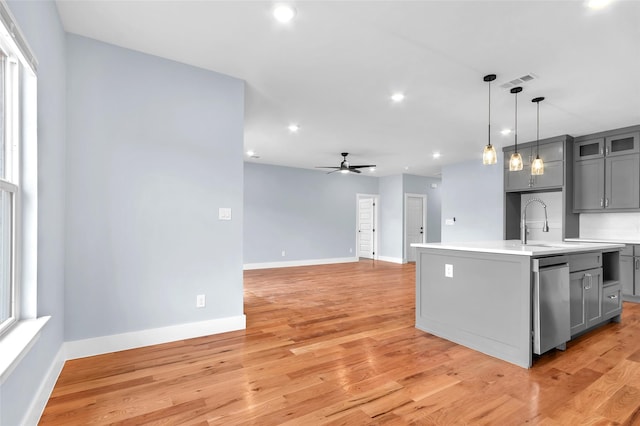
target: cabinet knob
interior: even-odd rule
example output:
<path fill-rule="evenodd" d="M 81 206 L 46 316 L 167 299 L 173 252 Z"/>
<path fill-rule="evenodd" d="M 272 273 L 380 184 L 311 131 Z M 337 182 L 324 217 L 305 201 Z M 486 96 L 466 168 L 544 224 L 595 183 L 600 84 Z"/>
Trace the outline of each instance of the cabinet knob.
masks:
<path fill-rule="evenodd" d="M 608 198 L 605 198 L 605 207 L 608 207 L 609 206 L 609 202 Z"/>

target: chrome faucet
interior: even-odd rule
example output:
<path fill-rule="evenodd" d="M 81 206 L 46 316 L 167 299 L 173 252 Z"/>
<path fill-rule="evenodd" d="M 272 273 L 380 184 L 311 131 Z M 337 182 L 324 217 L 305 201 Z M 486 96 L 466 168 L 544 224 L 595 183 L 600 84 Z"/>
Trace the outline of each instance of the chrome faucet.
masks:
<path fill-rule="evenodd" d="M 523 245 L 527 244 L 527 234 L 526 215 L 527 207 L 534 201 L 539 203 L 543 206 L 545 218 L 542 230 L 544 232 L 549 232 L 549 228 L 547 214 L 547 210 L 546 205 L 541 199 L 537 198 L 533 198 L 528 201 L 523 208 L 521 226 L 521 242 Z"/>

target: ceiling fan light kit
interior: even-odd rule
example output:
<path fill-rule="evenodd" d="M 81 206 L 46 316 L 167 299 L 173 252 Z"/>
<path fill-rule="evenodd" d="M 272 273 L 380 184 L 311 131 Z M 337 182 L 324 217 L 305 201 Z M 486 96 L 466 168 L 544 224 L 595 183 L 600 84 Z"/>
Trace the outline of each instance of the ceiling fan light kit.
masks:
<path fill-rule="evenodd" d="M 329 174 L 337 172 L 344 174 L 354 173 L 359 174 L 362 172 L 358 169 L 364 168 L 375 169 L 376 165 L 352 165 L 347 161 L 347 157 L 349 153 L 344 152 L 340 154 L 343 157 L 343 161 L 341 162 L 339 167 L 331 166 L 318 166 L 315 168 L 335 169 L 326 173 Z"/>
<path fill-rule="evenodd" d="M 488 142 L 483 151 L 483 164 L 488 165 L 497 164 L 497 154 L 495 148 L 491 143 L 491 82 L 496 79 L 496 74 L 489 74 L 484 77 L 484 81 L 489 83 L 488 110 Z"/>

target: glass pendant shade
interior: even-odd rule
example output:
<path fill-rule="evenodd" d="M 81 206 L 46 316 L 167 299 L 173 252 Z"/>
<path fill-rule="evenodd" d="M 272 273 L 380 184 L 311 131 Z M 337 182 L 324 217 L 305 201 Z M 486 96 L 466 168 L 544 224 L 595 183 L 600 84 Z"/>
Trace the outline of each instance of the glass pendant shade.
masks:
<path fill-rule="evenodd" d="M 543 175 L 544 173 L 544 164 L 542 160 L 537 156 L 535 160 L 532 162 L 531 169 L 531 174 L 534 175 Z"/>
<path fill-rule="evenodd" d="M 520 153 L 516 152 L 517 153 L 512 154 L 509 162 L 509 170 L 512 171 L 519 171 L 523 170 L 523 162 L 522 157 Z"/>
<path fill-rule="evenodd" d="M 488 144 L 484 147 L 483 156 L 483 164 L 485 165 L 489 165 L 496 164 L 497 162 L 497 154 L 494 146 L 490 144 Z"/>

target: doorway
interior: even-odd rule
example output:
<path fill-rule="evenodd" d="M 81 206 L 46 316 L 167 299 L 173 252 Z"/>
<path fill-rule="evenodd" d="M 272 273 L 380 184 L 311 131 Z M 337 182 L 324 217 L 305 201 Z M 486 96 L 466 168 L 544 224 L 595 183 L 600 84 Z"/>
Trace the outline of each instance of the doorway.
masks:
<path fill-rule="evenodd" d="M 405 193 L 405 257 L 407 262 L 416 262 L 416 248 L 410 245 L 414 243 L 426 243 L 426 209 L 427 197 L 423 194 L 413 194 Z"/>
<path fill-rule="evenodd" d="M 377 247 L 378 243 L 377 234 L 377 214 L 378 196 L 367 194 L 357 194 L 357 212 L 356 253 L 357 257 L 362 258 L 377 259 Z"/>

